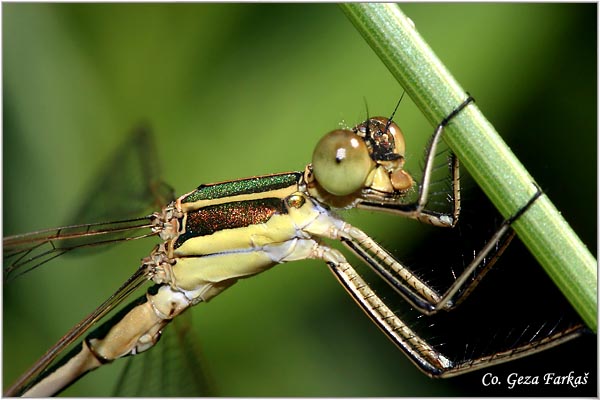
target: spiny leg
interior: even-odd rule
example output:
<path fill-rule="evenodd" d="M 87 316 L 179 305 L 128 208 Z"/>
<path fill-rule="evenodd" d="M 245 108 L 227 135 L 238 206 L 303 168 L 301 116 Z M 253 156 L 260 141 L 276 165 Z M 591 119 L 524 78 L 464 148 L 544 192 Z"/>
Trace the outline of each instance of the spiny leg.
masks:
<path fill-rule="evenodd" d="M 415 205 L 414 218 L 427 223 L 435 225 L 450 226 L 454 226 L 458 220 L 460 209 L 459 163 L 457 158 L 453 155 L 451 156 L 450 167 L 452 175 L 453 203 L 453 211 L 451 220 L 448 220 L 448 215 L 444 214 L 440 215 L 425 209 L 428 199 L 429 190 L 436 152 L 443 130 L 449 123 L 456 116 L 468 105 L 474 102 L 474 98 L 469 95 L 464 101 L 438 124 L 431 139 L 431 144 L 426 150 L 424 167 L 422 181 L 419 187 L 419 194 Z"/>
<path fill-rule="evenodd" d="M 425 373 L 432 377 L 450 377 L 509 361 L 539 352 L 561 344 L 579 336 L 585 331 L 582 325 L 573 326 L 561 331 L 555 331 L 556 327 L 552 329 L 544 336 L 539 336 L 542 329 L 538 330 L 525 344 L 517 345 L 499 352 L 493 352 L 479 357 L 457 360 L 453 360 L 437 350 L 425 340 L 417 335 L 402 319 L 398 317 L 358 274 L 339 251 L 317 244 L 311 257 L 324 260 L 338 280 L 361 308 L 386 335 L 398 347 Z M 525 206 L 503 224 L 494 237 L 501 236 L 509 231 L 510 224 L 526 211 L 529 206 L 540 196 L 542 192 L 537 192 Z M 450 288 L 437 304 L 444 304 L 446 299 L 453 298 L 459 290 Z M 465 281 L 458 278 L 459 286 L 463 286 Z M 489 252 L 493 246 L 487 246 L 483 250 Z M 472 284 L 468 284 L 467 289 L 472 290 Z M 475 259 L 480 261 L 484 256 L 479 256 Z M 417 277 L 413 275 L 413 279 L 419 281 Z M 421 289 L 425 294 L 427 289 Z"/>
<path fill-rule="evenodd" d="M 349 225 L 343 233 L 339 233 L 335 238 L 340 240 L 360 257 L 390 285 L 422 313 L 429 315 L 437 312 L 442 309 L 448 310 L 454 307 L 469 295 L 493 265 L 506 248 L 514 236 L 510 226 L 541 194 L 539 187 L 537 192 L 521 210 L 505 221 L 497 231 L 445 293 L 437 292 L 362 231 Z M 452 198 L 454 207 L 451 215 L 424 209 L 427 203 L 435 153 L 444 127 L 474 99 L 470 96 L 438 124 L 426 153 L 423 180 L 420 186 L 417 200 L 410 204 L 398 204 L 398 199 L 391 197 L 381 197 L 377 203 L 368 201 L 362 202 L 360 206 L 381 211 L 394 211 L 402 215 L 434 225 L 450 227 L 456 224 L 460 210 L 459 165 L 455 156 L 450 158 L 453 192 Z"/>
<path fill-rule="evenodd" d="M 518 341 L 510 345 L 508 350 L 493 353 L 480 357 L 465 355 L 454 360 L 441 353 L 420 337 L 405 323 L 376 295 L 347 262 L 341 254 L 317 243 L 312 257 L 325 260 L 334 274 L 363 310 L 406 355 L 430 376 L 451 376 L 523 356 L 557 345 L 580 334 L 581 325 L 557 332 L 558 325 L 548 331 L 540 329 L 531 337 L 520 336 Z M 426 209 L 437 145 L 444 127 L 473 100 L 468 98 L 438 125 L 427 150 L 423 182 L 419 188 L 417 201 L 410 204 L 403 202 L 412 185 L 412 178 L 403 170 L 404 144 L 398 127 L 381 129 L 379 125 L 386 119 L 380 117 L 371 119 L 355 128 L 354 133 L 361 137 L 370 148 L 370 156 L 377 164 L 376 176 L 361 191 L 360 197 L 353 204 L 363 208 L 393 212 L 435 225 L 450 227 L 456 223 L 460 209 L 460 200 L 458 194 L 458 161 L 454 158 L 451 164 L 454 187 L 454 212 L 450 214 L 439 213 Z M 432 314 L 442 309 L 450 309 L 470 293 L 495 261 L 514 235 L 509 226 L 540 196 L 539 190 L 522 209 L 506 221 L 488 243 L 445 293 L 439 293 L 430 287 L 378 244 L 360 230 L 342 222 L 330 215 L 319 223 L 310 224 L 304 228 L 305 232 L 317 236 L 340 240 L 373 268 L 388 283 L 420 310 L 427 314 Z M 337 189 L 336 195 L 341 196 L 352 192 L 343 191 L 324 178 L 317 176 L 316 172 L 327 164 L 314 162 L 312 170 L 308 167 L 307 182 L 321 184 L 310 186 L 317 198 L 328 204 L 332 196 L 323 195 L 319 188 L 326 190 Z M 314 170 L 316 179 L 310 173 Z M 333 219 L 323 224 L 329 217 Z"/>
<path fill-rule="evenodd" d="M 467 298 L 491 268 L 515 235 L 511 228 L 511 224 L 527 211 L 542 193 L 539 188 L 532 198 L 512 216 L 506 219 L 464 270 L 444 293 L 440 293 L 430 286 L 399 261 L 391 254 L 361 230 L 348 224 L 333 237 L 340 240 L 361 258 L 393 288 L 422 313 L 428 315 L 434 314 L 442 310 L 449 310 L 455 307 Z"/>
<path fill-rule="evenodd" d="M 451 361 L 437 351 L 415 333 L 412 329 L 393 313 L 390 309 L 374 292 L 358 274 L 339 251 L 319 244 L 314 250 L 312 258 L 324 260 L 334 275 L 359 306 L 384 333 L 396 345 L 420 368 L 429 375 L 434 375 L 438 372 L 452 366 Z"/>
<path fill-rule="evenodd" d="M 454 308 L 468 297 L 477 286 L 503 253 L 515 236 L 515 232 L 511 229 L 511 225 L 525 213 L 543 193 L 539 187 L 535 185 L 537 190 L 535 194 L 529 199 L 527 203 L 514 214 L 505 220 L 493 235 L 459 276 L 445 293 L 443 297 L 436 307 L 436 310 Z M 477 274 L 469 281 L 469 278 L 473 273 Z"/>

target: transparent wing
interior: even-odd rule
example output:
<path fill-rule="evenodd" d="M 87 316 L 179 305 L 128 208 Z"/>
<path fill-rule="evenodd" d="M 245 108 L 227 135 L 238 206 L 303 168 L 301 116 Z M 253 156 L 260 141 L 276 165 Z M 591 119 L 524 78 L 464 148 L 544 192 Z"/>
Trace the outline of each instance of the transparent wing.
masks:
<path fill-rule="evenodd" d="M 78 248 L 90 247 L 143 238 L 158 234 L 152 231 L 151 216 L 141 218 L 103 223 L 73 225 L 45 230 L 7 237 L 3 239 L 3 265 L 5 282 L 13 279 L 52 260 L 57 257 Z"/>
<path fill-rule="evenodd" d="M 5 283 L 62 255 L 81 248 L 100 248 L 107 244 L 138 239 L 156 235 L 157 231 L 153 230 L 152 215 L 134 218 L 127 217 L 147 214 L 149 209 L 159 209 L 173 199 L 173 190 L 160 180 L 156 151 L 152 136 L 146 127 L 138 127 L 105 163 L 93 181 L 87 197 L 83 202 L 81 208 L 70 218 L 74 223 L 66 226 L 11 236 L 3 238 L 3 264 Z M 143 269 L 139 270 L 106 301 L 87 317 L 75 326 L 52 347 L 11 387 L 14 393 L 44 370 L 76 340 L 81 337 L 104 316 L 115 308 L 137 288 L 147 281 Z M 112 221 L 82 224 L 78 223 L 82 221 Z M 116 215 L 122 216 L 120 220 L 115 220 Z"/>
<path fill-rule="evenodd" d="M 9 281 L 58 257 L 75 249 L 96 246 L 151 236 L 155 234 L 151 229 L 151 216 L 138 218 L 151 210 L 159 209 L 174 199 L 173 189 L 160 179 L 160 168 L 153 138 L 148 128 L 140 124 L 127 139 L 106 162 L 92 181 L 93 183 L 79 210 L 71 218 L 72 223 L 67 226 L 7 237 L 3 239 L 4 265 L 4 281 Z M 81 221 L 113 221 L 82 224 Z M 128 218 L 114 221 L 116 216 L 120 218 Z"/>
<path fill-rule="evenodd" d="M 114 396 L 125 397 L 183 397 L 212 396 L 216 395 L 211 379 L 207 376 L 205 367 L 202 362 L 203 356 L 192 323 L 189 313 L 185 313 L 174 320 L 167 326 L 159 343 L 150 351 L 128 358 L 126 366 L 115 389 Z"/>
<path fill-rule="evenodd" d="M 89 195 L 82 201 L 82 205 L 72 218 L 73 223 L 105 221 L 138 217 L 159 209 L 174 199 L 174 189 L 161 180 L 160 165 L 153 136 L 146 125 L 140 124 L 103 165 L 99 172 L 93 179 L 88 191 Z"/>

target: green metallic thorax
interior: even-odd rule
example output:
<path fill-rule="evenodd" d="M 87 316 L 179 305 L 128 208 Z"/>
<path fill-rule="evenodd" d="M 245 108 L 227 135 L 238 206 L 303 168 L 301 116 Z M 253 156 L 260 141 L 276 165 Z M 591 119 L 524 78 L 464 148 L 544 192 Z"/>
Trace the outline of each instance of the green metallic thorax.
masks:
<path fill-rule="evenodd" d="M 299 184 L 303 174 L 297 172 L 289 173 L 270 175 L 239 180 L 199 186 L 196 190 L 181 198 L 181 207 L 187 212 L 180 222 L 180 234 L 172 247 L 176 249 L 189 239 L 213 234 L 220 231 L 246 227 L 267 222 L 274 214 L 287 214 L 287 209 L 283 201 L 288 195 L 299 190 Z"/>
<path fill-rule="evenodd" d="M 199 200 L 209 200 L 246 194 L 258 194 L 288 187 L 292 185 L 297 185 L 302 175 L 300 172 L 276 174 L 249 178 L 212 184 L 201 185 L 194 191 L 185 197 L 181 202 L 195 202 Z"/>

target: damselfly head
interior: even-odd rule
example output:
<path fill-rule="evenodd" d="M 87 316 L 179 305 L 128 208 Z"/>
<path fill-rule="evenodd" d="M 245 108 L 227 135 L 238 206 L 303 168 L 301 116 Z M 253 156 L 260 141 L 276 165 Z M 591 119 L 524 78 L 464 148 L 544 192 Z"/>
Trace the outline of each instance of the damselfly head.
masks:
<path fill-rule="evenodd" d="M 375 165 L 370 155 L 366 142 L 352 130 L 334 130 L 325 135 L 318 143 L 313 152 L 312 165 L 315 177 L 318 182 L 327 192 L 337 196 L 346 196 L 363 188 Z"/>
<path fill-rule="evenodd" d="M 369 148 L 371 156 L 375 161 L 392 161 L 404 158 L 405 148 L 404 136 L 400 128 L 396 123 L 389 119 L 384 117 L 374 117 L 356 126 L 353 130 L 357 135 L 361 136 Z"/>
<path fill-rule="evenodd" d="M 377 165 L 373 177 L 373 182 L 368 185 L 370 189 L 381 192 L 388 193 L 406 192 L 412 187 L 413 181 L 409 174 L 403 170 L 405 160 L 404 156 L 406 147 L 403 133 L 398 125 L 391 119 L 383 117 L 373 117 L 355 127 L 353 130 L 356 134 L 362 137 L 369 149 L 370 155 Z"/>
<path fill-rule="evenodd" d="M 412 187 L 413 181 L 409 174 L 403 171 L 405 147 L 404 137 L 398 125 L 386 117 L 373 117 L 358 125 L 351 130 L 334 130 L 325 135 L 318 143 L 313 153 L 311 170 L 314 183 L 330 195 L 344 197 L 344 196 L 359 197 L 364 189 L 385 194 L 396 194 L 405 192 Z"/>

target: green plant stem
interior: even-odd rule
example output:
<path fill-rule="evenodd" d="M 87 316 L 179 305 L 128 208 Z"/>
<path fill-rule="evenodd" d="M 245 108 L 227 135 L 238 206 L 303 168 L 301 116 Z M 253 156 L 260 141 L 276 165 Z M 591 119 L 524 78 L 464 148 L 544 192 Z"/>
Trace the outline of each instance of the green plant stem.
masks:
<path fill-rule="evenodd" d="M 466 98 L 466 94 L 418 33 L 410 19 L 405 16 L 395 4 L 357 3 L 347 3 L 340 6 L 348 17 L 432 124 L 437 124 Z M 592 330 L 597 331 L 597 262 L 546 195 L 542 195 L 523 216 L 516 221 L 513 226 L 518 235 Z M 537 192 L 534 180 L 492 126 L 475 105 L 470 105 L 456 117 L 445 131 L 444 139 L 493 203 L 505 217 L 514 214 Z M 543 298 L 538 306 L 543 307 Z"/>

